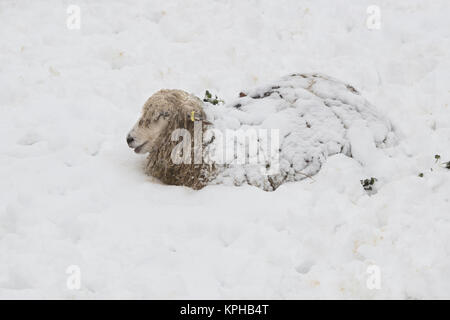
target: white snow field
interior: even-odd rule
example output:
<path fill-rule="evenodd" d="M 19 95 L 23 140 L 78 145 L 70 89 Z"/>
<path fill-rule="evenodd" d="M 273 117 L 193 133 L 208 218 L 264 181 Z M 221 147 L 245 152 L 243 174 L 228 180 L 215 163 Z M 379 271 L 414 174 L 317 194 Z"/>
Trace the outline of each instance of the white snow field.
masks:
<path fill-rule="evenodd" d="M 264 1 L 180 1 L 157 0 L 147 1 L 1 1 L 0 13 L 0 299 L 32 298 L 85 299 L 114 298 L 256 298 L 411 299 L 450 298 L 450 171 L 441 164 L 450 160 L 450 4 L 449 0 L 307 1 L 296 0 Z M 197 192 L 184 187 L 162 185 L 144 174 L 145 156 L 134 154 L 124 141 L 146 99 L 160 88 L 179 88 L 203 97 L 206 88 L 226 101 L 234 100 L 239 92 L 295 72 L 320 72 L 352 84 L 391 121 L 399 141 L 393 148 L 377 149 L 354 136 L 359 161 L 342 155 L 330 156 L 314 179 L 284 184 L 272 193 L 250 186 L 209 186 Z M 68 5 L 80 6 L 80 30 L 67 28 Z M 368 195 L 359 180 L 376 177 L 376 194 Z M 376 29 L 376 10 L 368 9 L 374 3 L 380 10 L 380 29 Z"/>

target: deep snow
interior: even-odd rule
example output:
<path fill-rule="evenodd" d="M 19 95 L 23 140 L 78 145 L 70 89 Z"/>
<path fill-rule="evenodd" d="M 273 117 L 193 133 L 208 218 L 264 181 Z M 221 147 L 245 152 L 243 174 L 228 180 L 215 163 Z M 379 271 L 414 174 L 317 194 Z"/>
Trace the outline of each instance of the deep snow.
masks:
<path fill-rule="evenodd" d="M 450 298 L 450 171 L 435 163 L 434 154 L 450 161 L 450 24 L 450 4 L 448 0 L 418 0 L 376 1 L 381 10 L 381 30 L 369 30 L 366 25 L 368 1 L 255 1 L 5 1 L 0 1 L 0 275 L 0 298 L 412 298 Z M 229 102 L 241 91 L 294 72 L 321 72 L 349 82 L 390 119 L 400 139 L 397 146 L 382 151 L 360 143 L 359 161 L 340 155 L 330 157 L 315 178 L 283 185 L 273 193 L 253 187 L 210 186 L 198 191 L 160 184 L 143 174 L 145 158 L 132 153 L 124 140 L 146 99 L 159 88 L 179 88 L 202 96 L 206 88 Z M 81 6 L 81 30 L 69 30 L 66 26 L 68 4 Z M 81 271 L 81 290 L 68 290 L 66 268 L 76 264 Z M 366 284 L 370 265 L 377 265 L 381 273 L 381 289 L 370 290 Z M 360 185 L 360 178 L 377 177 L 376 194 L 369 196 Z"/>

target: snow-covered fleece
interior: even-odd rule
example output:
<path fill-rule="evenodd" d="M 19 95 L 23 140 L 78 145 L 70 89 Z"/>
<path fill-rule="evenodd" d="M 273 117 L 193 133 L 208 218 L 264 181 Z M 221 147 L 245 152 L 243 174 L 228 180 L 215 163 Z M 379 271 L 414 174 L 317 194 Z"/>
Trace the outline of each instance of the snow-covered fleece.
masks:
<path fill-rule="evenodd" d="M 202 166 L 202 173 L 197 176 L 205 182 L 200 183 L 194 179 L 178 179 L 185 185 L 199 187 L 209 184 L 241 185 L 246 183 L 270 192 L 286 182 L 298 181 L 315 175 L 329 156 L 340 153 L 352 157 L 352 142 L 366 136 L 364 143 L 380 147 L 391 145 L 395 140 L 391 124 L 379 114 L 369 102 L 363 98 L 353 86 L 321 74 L 305 74 L 295 73 L 263 86 L 239 94 L 239 98 L 225 105 L 204 103 L 203 108 L 210 126 L 204 136 L 204 159 L 210 164 L 214 164 L 214 168 Z M 192 171 L 179 170 L 176 174 L 187 174 L 192 175 Z M 257 143 L 250 145 L 252 136 Z"/>

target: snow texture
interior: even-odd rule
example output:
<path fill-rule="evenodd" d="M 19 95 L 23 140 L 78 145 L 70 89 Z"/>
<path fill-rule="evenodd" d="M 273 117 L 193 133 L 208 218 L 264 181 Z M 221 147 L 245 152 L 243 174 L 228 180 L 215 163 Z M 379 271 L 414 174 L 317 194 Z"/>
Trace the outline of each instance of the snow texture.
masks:
<path fill-rule="evenodd" d="M 327 76 L 315 73 L 311 74 L 293 73 L 270 84 L 240 93 L 240 98 L 223 107 L 206 104 L 208 118 L 221 133 L 220 137 L 215 136 L 212 144 L 208 148 L 207 153 L 211 153 L 211 158 L 225 158 L 224 165 L 212 183 L 227 183 L 237 185 L 245 183 L 257 186 L 267 191 L 276 190 L 282 183 L 302 180 L 316 174 L 328 157 L 340 153 L 352 157 L 352 149 L 358 149 L 361 144 L 356 141 L 353 147 L 351 142 L 362 138 L 353 138 L 356 132 L 360 136 L 367 133 L 367 139 L 362 143 L 379 147 L 392 145 L 395 140 L 390 123 L 377 113 L 353 86 Z M 252 132 L 255 137 L 255 149 L 251 153 L 249 140 Z M 226 137 L 226 131 L 231 129 L 242 138 Z M 277 150 L 270 150 L 271 139 L 276 140 Z M 245 164 L 239 156 L 239 152 L 245 153 Z M 272 129 L 277 130 L 276 136 L 271 137 Z M 258 135 L 260 129 L 267 130 Z M 278 166 L 271 172 L 273 165 Z M 212 139 L 208 135 L 205 140 Z"/>
<path fill-rule="evenodd" d="M 369 0 L 256 0 L 176 1 L 172 0 L 74 1 L 2 1 L 0 10 L 0 298 L 59 298 L 63 299 L 136 298 L 308 298 L 405 299 L 450 298 L 450 171 L 435 161 L 434 154 L 439 154 L 442 161 L 450 161 L 450 37 L 448 0 L 379 0 L 381 29 L 367 28 Z M 179 88 L 202 97 L 206 89 L 228 102 L 234 101 L 238 89 L 259 87 L 271 80 L 295 72 L 320 72 L 343 80 L 353 86 L 392 123 L 398 143 L 377 149 L 372 131 L 357 126 L 347 131 L 353 158 L 340 154 L 329 156 L 313 179 L 284 184 L 272 193 L 251 186 L 212 185 L 197 191 L 184 187 L 163 185 L 143 173 L 146 159 L 129 150 L 125 138 L 147 97 L 162 88 Z M 68 6 L 74 4 L 81 8 L 81 29 L 67 29 Z M 73 264 L 82 272 L 79 291 L 67 286 Z M 375 194 L 367 195 L 359 180 L 376 177 Z M 374 265 L 380 269 L 380 289 L 367 285 Z"/>

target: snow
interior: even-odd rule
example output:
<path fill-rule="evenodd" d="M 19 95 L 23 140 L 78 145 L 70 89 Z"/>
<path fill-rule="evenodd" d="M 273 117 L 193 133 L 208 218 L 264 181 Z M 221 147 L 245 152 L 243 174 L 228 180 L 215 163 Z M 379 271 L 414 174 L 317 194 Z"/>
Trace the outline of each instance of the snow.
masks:
<path fill-rule="evenodd" d="M 259 187 L 267 191 L 272 191 L 284 183 L 302 180 L 317 173 L 326 159 L 338 153 L 343 153 L 364 164 L 377 152 L 375 146 L 392 146 L 395 142 L 395 135 L 389 122 L 376 112 L 375 108 L 367 101 L 351 86 L 340 81 L 321 74 L 301 74 L 293 73 L 266 85 L 241 93 L 242 97 L 223 106 L 204 103 L 204 109 L 215 131 L 210 134 L 206 134 L 204 139 L 206 158 L 217 159 L 218 168 L 212 183 L 238 185 L 245 183 Z"/>
<path fill-rule="evenodd" d="M 255 1 L 102 1 L 1 1 L 0 7 L 0 133 L 2 137 L 0 152 L 0 298 L 354 298 L 363 299 L 396 298 L 405 299 L 450 298 L 450 171 L 435 163 L 434 154 L 440 154 L 442 161 L 450 161 L 450 94 L 449 90 L 450 52 L 449 4 L 448 0 L 380 0 L 381 30 L 369 30 L 366 25 L 368 1 Z M 295 72 L 320 72 L 350 83 L 393 124 L 399 142 L 393 148 L 379 149 L 365 143 L 372 137 L 358 125 L 348 136 L 358 146 L 360 161 L 339 154 L 329 157 L 315 178 L 285 184 L 272 193 L 253 187 L 209 186 L 199 191 L 161 184 L 144 174 L 145 157 L 134 154 L 124 140 L 147 98 L 161 88 L 180 88 L 202 97 L 206 88 L 226 101 L 233 101 L 239 92 Z M 81 7 L 81 30 L 70 30 L 66 26 L 68 4 Z M 81 289 L 69 290 L 66 269 L 75 264 L 81 272 Z M 381 289 L 370 289 L 368 267 L 379 266 Z M 368 195 L 359 180 L 376 176 L 376 193 Z"/>

